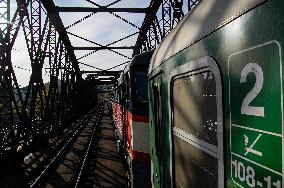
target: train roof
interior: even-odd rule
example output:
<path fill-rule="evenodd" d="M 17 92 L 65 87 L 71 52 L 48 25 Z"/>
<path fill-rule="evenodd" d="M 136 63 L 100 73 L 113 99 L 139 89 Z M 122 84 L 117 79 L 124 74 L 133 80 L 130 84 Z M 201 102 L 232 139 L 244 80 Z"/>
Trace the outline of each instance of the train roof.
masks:
<path fill-rule="evenodd" d="M 129 71 L 130 66 L 131 67 L 136 67 L 146 65 L 146 66 L 150 64 L 150 61 L 152 56 L 154 52 L 154 50 L 150 50 L 150 51 L 145 52 L 134 56 L 130 63 L 127 64 L 124 70 L 124 73 L 128 71 Z"/>
<path fill-rule="evenodd" d="M 118 79 L 118 85 L 120 85 L 123 81 L 123 76 L 128 72 L 130 67 L 148 66 L 150 63 L 151 58 L 154 52 L 154 50 L 150 50 L 150 51 L 145 52 L 137 55 L 132 58 L 131 62 L 128 63 L 125 67 L 123 72 L 121 73 L 119 78 Z"/>
<path fill-rule="evenodd" d="M 240 15 L 251 9 L 257 5 L 265 1 L 266 0 L 202 0 L 199 4 L 180 21 L 177 25 L 165 38 L 161 43 L 157 49 L 152 57 L 151 63 L 149 67 L 149 74 L 157 67 L 165 61 L 183 49 L 193 44 L 215 30 L 221 27 L 225 24 L 231 21 Z"/>

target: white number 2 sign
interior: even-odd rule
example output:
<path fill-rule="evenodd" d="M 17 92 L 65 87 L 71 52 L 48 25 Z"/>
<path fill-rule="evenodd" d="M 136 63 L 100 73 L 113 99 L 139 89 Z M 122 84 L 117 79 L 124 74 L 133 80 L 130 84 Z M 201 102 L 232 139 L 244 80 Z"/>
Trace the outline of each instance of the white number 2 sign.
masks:
<path fill-rule="evenodd" d="M 259 107 L 249 106 L 249 105 L 259 93 L 261 90 L 263 86 L 264 77 L 263 76 L 263 72 L 260 66 L 256 63 L 249 63 L 243 68 L 241 74 L 240 83 L 242 83 L 246 82 L 247 75 L 250 73 L 254 73 L 254 74 L 256 78 L 256 82 L 254 86 L 251 91 L 247 94 L 242 103 L 241 110 L 241 114 L 251 115 L 255 116 L 259 116 L 264 117 L 264 107 Z"/>

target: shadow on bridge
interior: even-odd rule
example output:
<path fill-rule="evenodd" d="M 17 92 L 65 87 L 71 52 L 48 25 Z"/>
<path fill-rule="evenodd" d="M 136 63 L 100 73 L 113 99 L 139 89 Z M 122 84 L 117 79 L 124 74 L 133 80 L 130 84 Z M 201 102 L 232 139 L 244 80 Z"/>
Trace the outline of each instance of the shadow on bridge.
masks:
<path fill-rule="evenodd" d="M 97 134 L 95 142 L 97 142 L 93 146 L 90 156 L 91 159 L 89 164 L 87 166 L 88 169 L 85 171 L 89 173 L 84 175 L 83 183 L 82 187 L 126 187 L 127 180 L 126 175 L 126 171 L 123 160 L 117 149 L 116 143 L 116 139 L 114 133 L 114 129 L 111 114 L 106 105 L 103 113 L 103 117 L 100 126 L 97 130 Z"/>

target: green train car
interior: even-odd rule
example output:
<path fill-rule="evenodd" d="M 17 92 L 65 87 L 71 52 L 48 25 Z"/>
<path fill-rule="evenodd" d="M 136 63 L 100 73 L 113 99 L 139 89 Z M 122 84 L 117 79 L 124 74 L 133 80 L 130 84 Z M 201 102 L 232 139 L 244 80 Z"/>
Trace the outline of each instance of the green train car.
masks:
<path fill-rule="evenodd" d="M 209 188 L 238 187 L 279 188 L 283 187 L 283 81 L 283 70 L 282 63 L 284 40 L 284 0 L 203 0 L 187 15 L 178 24 L 163 41 L 153 55 L 149 69 L 148 82 L 150 123 L 152 184 L 155 187 L 178 187 Z"/>

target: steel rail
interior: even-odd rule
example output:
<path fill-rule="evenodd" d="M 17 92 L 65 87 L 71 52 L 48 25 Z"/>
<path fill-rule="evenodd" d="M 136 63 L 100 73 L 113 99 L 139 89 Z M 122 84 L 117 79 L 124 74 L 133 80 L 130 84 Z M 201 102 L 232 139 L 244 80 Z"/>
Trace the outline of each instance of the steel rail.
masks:
<path fill-rule="evenodd" d="M 86 161 L 88 157 L 91 146 L 95 143 L 93 143 L 94 136 L 97 130 L 97 129 L 94 128 L 92 132 L 91 136 L 88 142 L 88 146 L 84 156 L 83 161 L 80 168 L 79 173 L 77 177 L 76 182 L 74 187 L 76 188 L 78 187 L 80 182 L 81 176 L 83 173 L 83 169 L 84 171 Z M 99 111 L 99 114 L 97 120 L 96 118 L 96 122 L 94 126 L 97 127 L 98 124 L 101 119 L 101 115 L 102 111 Z"/>
<path fill-rule="evenodd" d="M 90 112 L 90 113 L 86 118 L 84 122 L 80 124 L 82 125 L 77 129 L 76 129 L 70 139 L 68 140 L 57 154 L 45 168 L 40 174 L 33 182 L 30 186 L 30 188 L 31 188 L 35 187 L 44 176 L 51 167 L 59 158 L 63 153 L 64 151 L 68 146 L 74 139 L 77 136 L 84 126 L 86 126 L 87 122 L 91 120 L 89 119 L 96 113 L 94 112 Z"/>
<path fill-rule="evenodd" d="M 45 158 L 49 157 L 51 158 L 52 154 L 53 156 L 55 151 L 56 153 L 59 147 L 60 149 L 60 147 L 67 139 L 68 138 L 72 135 L 72 131 L 73 132 L 81 125 L 74 125 L 74 127 L 71 127 L 73 128 L 67 130 L 65 134 L 65 135 L 67 135 L 62 138 L 57 137 L 53 142 L 52 140 L 52 144 L 55 143 L 56 143 L 55 145 L 51 147 L 51 151 L 50 151 L 46 153 L 40 153 L 40 155 L 36 156 L 37 157 L 33 159 L 32 162 L 31 162 L 24 167 L 27 168 L 32 168 L 32 166 L 38 161 L 38 157 L 39 158 L 46 156 Z M 52 149 L 53 148 L 55 149 Z"/>

